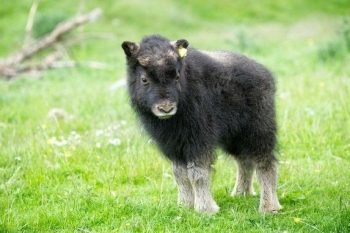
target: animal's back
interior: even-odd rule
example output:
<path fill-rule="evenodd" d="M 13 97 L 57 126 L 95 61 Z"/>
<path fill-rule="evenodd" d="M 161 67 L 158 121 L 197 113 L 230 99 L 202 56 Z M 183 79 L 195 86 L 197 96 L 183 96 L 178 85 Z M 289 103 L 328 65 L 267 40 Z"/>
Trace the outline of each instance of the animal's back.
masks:
<path fill-rule="evenodd" d="M 265 67 L 241 54 L 223 51 L 214 51 L 214 52 L 190 50 L 187 64 L 193 69 L 202 71 L 196 73 L 201 76 L 192 77 L 197 83 L 202 81 L 207 90 L 202 98 L 207 98 L 206 103 L 213 110 L 208 113 L 213 115 L 214 121 L 219 131 L 218 142 L 229 152 L 236 155 L 245 154 L 261 154 L 270 152 L 274 149 L 276 142 L 275 108 L 274 103 L 275 85 L 273 76 Z"/>

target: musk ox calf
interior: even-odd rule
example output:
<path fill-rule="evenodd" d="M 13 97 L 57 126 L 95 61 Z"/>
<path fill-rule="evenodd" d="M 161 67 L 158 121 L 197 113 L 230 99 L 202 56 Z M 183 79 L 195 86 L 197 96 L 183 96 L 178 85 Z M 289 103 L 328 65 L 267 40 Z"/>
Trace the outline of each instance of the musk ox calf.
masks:
<path fill-rule="evenodd" d="M 276 141 L 276 126 L 274 100 L 275 86 L 273 77 L 268 70 L 261 65 L 240 54 L 229 52 L 211 52 L 199 51 L 193 48 L 188 48 L 189 42 L 183 39 L 175 41 L 171 41 L 159 35 L 152 35 L 144 38 L 141 43 L 123 42 L 122 47 L 126 55 L 127 65 L 127 84 L 132 106 L 144 127 L 167 158 L 171 161 L 179 192 L 179 202 L 199 212 L 212 214 L 216 213 L 219 209 L 210 192 L 210 176 L 211 166 L 214 161 L 214 150 L 217 145 L 235 159 L 238 169 L 236 183 L 231 195 L 239 195 L 254 194 L 252 179 L 255 170 L 260 184 L 260 213 L 274 213 L 281 209 L 276 192 L 277 174 L 277 163 L 274 153 Z"/>

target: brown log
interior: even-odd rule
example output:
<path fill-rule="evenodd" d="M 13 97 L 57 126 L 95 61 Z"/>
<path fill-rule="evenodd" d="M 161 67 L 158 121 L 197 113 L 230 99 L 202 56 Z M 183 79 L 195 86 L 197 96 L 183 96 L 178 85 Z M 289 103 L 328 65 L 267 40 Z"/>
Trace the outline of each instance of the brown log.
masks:
<path fill-rule="evenodd" d="M 85 23 L 93 21 L 97 19 L 101 15 L 102 11 L 101 9 L 97 8 L 88 13 L 84 15 L 78 16 L 68 21 L 58 24 L 54 30 L 46 35 L 42 38 L 27 46 L 19 50 L 12 55 L 11 55 L 2 62 L 0 62 L 0 76 L 4 76 L 10 78 L 16 76 L 19 71 L 18 68 L 19 64 L 25 60 L 29 59 L 31 57 L 35 54 L 42 50 L 50 47 L 56 43 L 62 35 L 75 28 Z"/>

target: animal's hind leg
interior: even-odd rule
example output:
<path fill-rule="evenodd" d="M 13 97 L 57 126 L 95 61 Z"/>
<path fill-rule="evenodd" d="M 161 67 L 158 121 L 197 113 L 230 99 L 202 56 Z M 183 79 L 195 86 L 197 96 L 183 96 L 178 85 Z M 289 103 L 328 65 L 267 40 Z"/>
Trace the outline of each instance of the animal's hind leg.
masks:
<path fill-rule="evenodd" d="M 179 192 L 178 201 L 179 205 L 184 205 L 188 207 L 193 208 L 194 206 L 194 193 L 192 185 L 189 179 L 188 174 L 187 166 L 185 165 L 174 162 L 173 165 L 173 170 L 178 187 Z"/>
<path fill-rule="evenodd" d="M 260 204 L 259 211 L 262 213 L 277 213 L 282 207 L 278 201 L 277 192 L 277 162 L 275 157 L 271 154 L 272 155 L 267 155 L 260 158 L 257 162 L 257 174 L 258 180 L 260 184 Z"/>
<path fill-rule="evenodd" d="M 213 214 L 219 211 L 219 208 L 212 196 L 210 190 L 210 165 L 205 166 L 192 163 L 188 163 L 188 176 L 190 180 L 193 187 L 195 196 L 194 205 L 195 210 L 202 213 Z"/>
<path fill-rule="evenodd" d="M 255 171 L 256 166 L 254 162 L 251 158 L 235 158 L 237 166 L 237 176 L 235 186 L 231 194 L 232 196 L 239 195 L 255 195 L 255 192 L 253 186 L 253 175 Z"/>

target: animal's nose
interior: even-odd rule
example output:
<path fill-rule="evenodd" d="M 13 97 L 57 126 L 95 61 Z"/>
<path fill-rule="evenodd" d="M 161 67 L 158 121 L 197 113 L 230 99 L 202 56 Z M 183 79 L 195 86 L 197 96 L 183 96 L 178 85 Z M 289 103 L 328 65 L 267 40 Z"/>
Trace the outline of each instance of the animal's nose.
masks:
<path fill-rule="evenodd" d="M 176 102 L 168 101 L 170 100 L 166 100 L 164 101 L 160 101 L 162 102 L 153 105 L 152 107 L 152 111 L 154 115 L 161 119 L 167 119 L 176 114 L 177 110 L 177 106 Z"/>
<path fill-rule="evenodd" d="M 175 105 L 174 103 L 171 103 L 167 101 L 168 102 L 166 102 L 163 104 L 157 106 L 157 108 L 160 112 L 165 113 L 169 113 L 174 109 Z"/>

